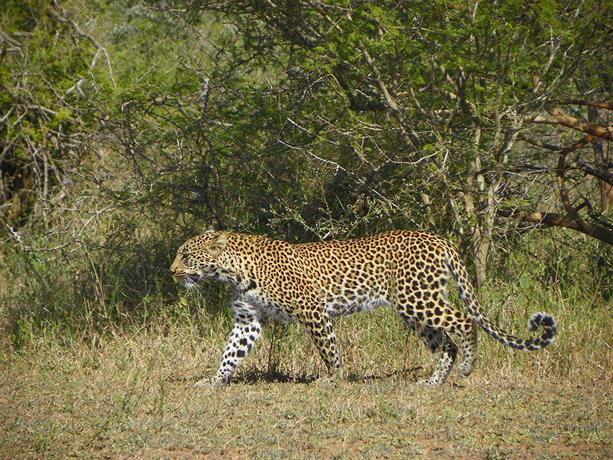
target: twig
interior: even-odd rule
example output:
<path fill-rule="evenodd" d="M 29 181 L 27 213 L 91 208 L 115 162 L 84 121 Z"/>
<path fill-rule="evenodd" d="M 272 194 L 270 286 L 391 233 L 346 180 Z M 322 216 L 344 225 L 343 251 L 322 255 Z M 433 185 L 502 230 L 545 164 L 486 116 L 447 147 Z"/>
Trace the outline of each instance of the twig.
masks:
<path fill-rule="evenodd" d="M 96 47 L 97 51 L 94 56 L 90 65 L 90 70 L 95 67 L 99 53 L 104 54 L 109 72 L 109 76 L 114 88 L 117 87 L 114 77 L 111 60 L 105 47 L 101 45 L 95 37 L 85 32 L 71 19 L 58 13 L 54 9 L 49 9 L 52 15 L 61 22 L 70 24 L 79 37 L 85 38 L 91 42 Z M 57 0 L 53 0 L 54 8 L 58 8 Z"/>

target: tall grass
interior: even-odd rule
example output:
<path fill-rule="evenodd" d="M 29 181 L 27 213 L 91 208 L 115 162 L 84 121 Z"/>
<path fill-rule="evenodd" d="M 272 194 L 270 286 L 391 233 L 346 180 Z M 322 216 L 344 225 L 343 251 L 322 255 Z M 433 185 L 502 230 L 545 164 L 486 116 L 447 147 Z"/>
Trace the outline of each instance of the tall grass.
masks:
<path fill-rule="evenodd" d="M 98 362 L 106 357 L 121 361 L 140 354 L 144 360 L 169 351 L 184 366 L 178 370 L 186 378 L 195 379 L 214 372 L 231 325 L 227 289 L 215 283 L 205 283 L 200 289 L 187 292 L 175 286 L 166 271 L 178 242 L 137 243 L 125 253 L 94 253 L 80 259 L 62 259 L 52 254 L 25 254 L 11 248 L 3 252 L 0 276 L 5 282 L 0 288 L 0 324 L 3 330 L 3 360 L 14 353 L 56 356 L 79 354 L 85 364 Z M 527 319 L 535 311 L 545 311 L 554 315 L 559 322 L 559 336 L 555 344 L 543 351 L 531 353 L 518 352 L 496 343 L 481 330 L 477 371 L 485 374 L 493 369 L 512 373 L 520 371 L 527 379 L 543 378 L 588 379 L 610 374 L 612 334 L 611 311 L 607 293 L 611 291 L 606 278 L 585 277 L 586 255 L 574 254 L 575 265 L 567 263 L 552 278 L 551 267 L 561 265 L 555 257 L 545 251 L 543 257 L 529 259 L 519 253 L 513 255 L 478 293 L 484 311 L 505 329 L 522 337 L 528 336 Z M 431 355 L 414 335 L 406 329 L 392 308 L 340 319 L 336 323 L 346 375 L 354 379 L 400 375 L 411 377 L 428 374 L 431 363 Z M 270 326 L 238 373 L 238 379 L 276 376 L 283 379 L 309 379 L 324 372 L 322 364 L 307 335 L 299 325 Z M 463 308 L 453 291 L 452 299 L 457 308 Z M 535 247 L 543 249 L 542 241 Z"/>
<path fill-rule="evenodd" d="M 173 361 L 172 372 L 191 380 L 214 375 L 231 323 L 229 314 L 207 306 L 207 302 L 198 291 L 156 310 L 155 316 L 140 315 L 140 320 L 124 320 L 119 323 L 96 324 L 94 307 L 85 304 L 81 328 L 65 328 L 59 323 L 36 326 L 32 320 L 22 319 L 11 333 L 11 349 L 21 354 L 80 363 L 86 368 L 102 362 L 110 366 L 117 366 L 129 360 L 138 367 L 153 358 Z M 559 322 L 559 335 L 556 343 L 545 350 L 537 352 L 519 352 L 498 344 L 481 331 L 477 373 L 486 375 L 491 371 L 522 375 L 527 379 L 556 379 L 583 381 L 610 375 L 612 327 L 609 307 L 603 303 L 599 304 L 578 303 L 561 297 L 558 292 L 549 293 L 533 291 L 534 296 L 542 301 L 538 308 L 552 313 Z M 339 319 L 336 324 L 346 377 L 350 379 L 362 379 L 403 376 L 411 380 L 427 375 L 431 366 L 431 355 L 413 333 L 407 329 L 393 309 L 382 309 L 373 313 L 361 314 Z M 307 334 L 299 325 L 282 326 L 269 324 L 258 344 L 238 372 L 237 379 L 282 379 L 307 381 L 323 374 L 325 370 Z M 488 289 L 481 292 L 485 308 L 503 327 L 523 336 L 528 336 L 525 295 L 512 300 L 501 301 L 506 295 L 499 290 Z"/>

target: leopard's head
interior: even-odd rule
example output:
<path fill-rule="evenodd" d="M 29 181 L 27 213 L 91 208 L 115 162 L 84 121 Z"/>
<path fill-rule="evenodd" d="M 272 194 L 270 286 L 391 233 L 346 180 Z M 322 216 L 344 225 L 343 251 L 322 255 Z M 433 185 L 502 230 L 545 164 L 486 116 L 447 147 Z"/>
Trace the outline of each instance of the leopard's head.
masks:
<path fill-rule="evenodd" d="M 214 274 L 218 266 L 217 260 L 226 246 L 227 242 L 227 238 L 225 232 L 210 230 L 205 233 L 188 240 L 179 247 L 177 254 L 170 268 L 173 278 L 187 288 L 194 288 L 198 282 Z"/>

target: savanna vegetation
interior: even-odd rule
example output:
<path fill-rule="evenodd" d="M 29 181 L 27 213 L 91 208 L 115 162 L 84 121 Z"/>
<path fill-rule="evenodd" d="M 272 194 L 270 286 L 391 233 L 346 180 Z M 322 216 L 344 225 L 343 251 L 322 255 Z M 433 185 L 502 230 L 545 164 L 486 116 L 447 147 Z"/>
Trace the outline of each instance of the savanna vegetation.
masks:
<path fill-rule="evenodd" d="M 612 8 L 608 1 L 353 1 L 225 0 L 4 0 L 0 9 L 0 457 L 341 457 L 612 458 L 611 364 L 613 271 L 612 78 Z M 527 317 L 538 310 L 554 313 L 559 323 L 559 340 L 542 353 L 517 353 L 482 336 L 477 371 L 466 380 L 454 374 L 443 388 L 427 389 L 414 383 L 429 372 L 430 356 L 391 311 L 340 319 L 337 325 L 347 378 L 339 382 L 317 380 L 324 369 L 307 337 L 298 326 L 272 326 L 227 389 L 193 389 L 192 382 L 214 373 L 231 321 L 225 288 L 206 284 L 194 292 L 180 292 L 167 270 L 181 241 L 210 227 L 263 234 L 292 241 L 316 241 L 357 236 L 394 228 L 430 230 L 455 241 L 470 268 L 485 308 L 500 324 L 524 337 Z"/>

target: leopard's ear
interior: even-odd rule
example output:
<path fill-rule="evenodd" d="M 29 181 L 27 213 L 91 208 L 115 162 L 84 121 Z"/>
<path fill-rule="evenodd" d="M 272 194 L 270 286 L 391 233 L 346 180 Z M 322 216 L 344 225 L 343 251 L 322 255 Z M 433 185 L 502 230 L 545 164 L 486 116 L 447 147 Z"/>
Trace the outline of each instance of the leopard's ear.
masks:
<path fill-rule="evenodd" d="M 227 244 L 227 235 L 222 232 L 208 245 L 207 250 L 214 257 L 218 257 L 225 248 Z"/>

